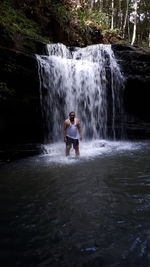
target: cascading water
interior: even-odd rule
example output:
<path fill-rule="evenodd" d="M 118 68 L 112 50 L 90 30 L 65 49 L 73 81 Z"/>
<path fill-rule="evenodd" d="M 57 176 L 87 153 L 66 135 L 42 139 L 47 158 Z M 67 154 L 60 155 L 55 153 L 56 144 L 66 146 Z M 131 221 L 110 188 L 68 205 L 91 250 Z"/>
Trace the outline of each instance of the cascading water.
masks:
<path fill-rule="evenodd" d="M 121 114 L 121 89 L 123 85 L 123 78 L 110 45 L 94 45 L 83 48 L 68 48 L 62 44 L 51 44 L 47 46 L 48 56 L 41 56 L 37 55 L 39 70 L 40 81 L 41 99 L 45 133 L 45 142 L 61 140 L 63 133 L 63 122 L 70 111 L 75 111 L 80 120 L 84 138 L 87 139 L 91 138 L 96 139 L 101 138 L 105 139 L 109 137 L 115 139 L 117 134 L 122 131 L 116 131 L 117 127 L 116 126 L 120 120 Z"/>

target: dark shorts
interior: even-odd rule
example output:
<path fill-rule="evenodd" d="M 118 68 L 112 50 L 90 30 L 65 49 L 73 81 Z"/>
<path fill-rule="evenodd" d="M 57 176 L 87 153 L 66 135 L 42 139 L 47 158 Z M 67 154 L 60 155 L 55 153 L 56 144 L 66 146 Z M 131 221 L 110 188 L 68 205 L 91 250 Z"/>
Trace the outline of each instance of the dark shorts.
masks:
<path fill-rule="evenodd" d="M 74 149 L 78 148 L 79 144 L 79 140 L 77 139 L 73 139 L 67 136 L 67 138 L 66 136 L 67 140 L 66 145 L 71 146 L 73 145 Z"/>

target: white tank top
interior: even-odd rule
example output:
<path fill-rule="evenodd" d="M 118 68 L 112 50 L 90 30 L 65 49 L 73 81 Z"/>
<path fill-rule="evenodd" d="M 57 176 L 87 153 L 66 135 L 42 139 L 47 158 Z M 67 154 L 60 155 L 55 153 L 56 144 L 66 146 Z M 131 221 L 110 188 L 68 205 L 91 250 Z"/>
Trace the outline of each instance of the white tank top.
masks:
<path fill-rule="evenodd" d="M 66 132 L 66 136 L 67 136 L 73 139 L 78 139 L 78 132 L 76 122 L 76 118 L 73 125 L 69 119 L 70 123 L 71 124 L 67 127 Z"/>

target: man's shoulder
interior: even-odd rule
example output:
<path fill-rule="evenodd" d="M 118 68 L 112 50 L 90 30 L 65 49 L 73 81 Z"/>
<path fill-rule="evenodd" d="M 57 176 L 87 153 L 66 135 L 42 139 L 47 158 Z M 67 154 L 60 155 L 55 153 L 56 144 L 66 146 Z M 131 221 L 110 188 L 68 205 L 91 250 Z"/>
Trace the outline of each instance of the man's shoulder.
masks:
<path fill-rule="evenodd" d="M 68 119 L 67 119 L 63 122 L 66 124 L 70 124 L 70 120 Z"/>
<path fill-rule="evenodd" d="M 80 123 L 80 120 L 77 118 L 75 118 L 77 124 Z"/>

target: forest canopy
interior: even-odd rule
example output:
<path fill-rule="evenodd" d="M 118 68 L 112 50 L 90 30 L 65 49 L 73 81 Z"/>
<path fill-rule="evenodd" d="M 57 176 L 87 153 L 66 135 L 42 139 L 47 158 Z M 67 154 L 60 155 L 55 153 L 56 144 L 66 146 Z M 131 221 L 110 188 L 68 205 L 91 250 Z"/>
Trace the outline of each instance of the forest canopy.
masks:
<path fill-rule="evenodd" d="M 111 30 L 115 29 L 119 31 L 123 38 L 124 38 L 133 44 L 135 43 L 138 45 L 145 45 L 150 46 L 150 1 L 148 0 L 86 0 L 88 1 L 83 1 L 88 4 L 88 8 L 101 14 L 106 14 L 109 18 L 109 26 Z"/>
<path fill-rule="evenodd" d="M 20 33 L 32 38 L 49 42 L 53 42 L 53 39 L 60 39 L 55 37 L 57 30 L 59 35 L 63 36 L 62 38 L 72 41 L 72 39 L 77 40 L 79 44 L 84 45 L 96 42 L 110 43 L 117 42 L 124 42 L 143 47 L 150 47 L 150 0 L 35 0 L 1 0 L 0 7 L 0 25 L 1 31 L 16 33 Z M 92 30 L 96 36 L 92 39 Z"/>

